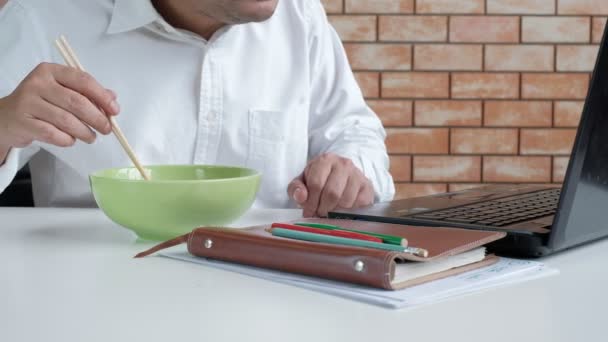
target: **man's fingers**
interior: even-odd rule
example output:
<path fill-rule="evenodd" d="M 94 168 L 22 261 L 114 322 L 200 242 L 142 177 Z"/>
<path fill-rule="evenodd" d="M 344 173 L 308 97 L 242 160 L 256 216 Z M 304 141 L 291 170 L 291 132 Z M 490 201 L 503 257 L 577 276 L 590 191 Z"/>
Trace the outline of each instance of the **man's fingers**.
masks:
<path fill-rule="evenodd" d="M 308 196 L 308 192 L 304 183 L 301 176 L 299 176 L 290 183 L 288 187 L 288 192 L 289 198 L 293 199 L 297 204 L 302 204 L 306 201 Z"/>
<path fill-rule="evenodd" d="M 83 122 L 92 127 L 99 132 L 105 134 L 109 134 L 111 131 L 111 126 L 108 117 L 94 104 L 86 97 L 78 92 L 58 84 L 52 86 L 43 94 L 43 98 L 50 103 L 72 114 Z"/>
<path fill-rule="evenodd" d="M 311 163 L 304 172 L 304 178 L 308 191 L 308 198 L 304 206 L 304 211 L 303 213 L 305 217 L 310 217 L 315 216 L 318 208 L 321 194 L 331 171 L 331 163 L 324 161 L 321 157 L 316 161 Z"/>
<path fill-rule="evenodd" d="M 297 188 L 303 186 L 305 186 L 302 177 L 302 175 L 300 175 L 292 180 L 289 184 L 287 189 L 288 195 L 291 198 L 293 198 L 294 193 Z"/>
<path fill-rule="evenodd" d="M 369 181 L 367 181 L 361 188 L 358 195 L 354 205 L 353 207 L 356 208 L 364 207 L 372 204 L 374 200 L 374 192 L 373 187 Z"/>
<path fill-rule="evenodd" d="M 41 103 L 37 109 L 37 113 L 41 113 L 35 116 L 52 124 L 62 131 L 75 138 L 90 144 L 95 141 L 96 135 L 91 129 L 71 113 L 66 111 L 63 109 L 41 99 Z"/>
<path fill-rule="evenodd" d="M 35 140 L 59 146 L 72 146 L 77 139 L 90 143 L 94 141 L 95 135 L 91 128 L 108 135 L 111 131 L 110 121 L 104 111 L 115 115 L 118 111 L 118 107 L 115 102 L 116 94 L 104 88 L 91 76 L 75 69 L 57 64 L 41 63 L 31 72 L 26 77 L 9 97 L 7 101 L 9 108 L 7 118 L 0 126 L 13 127 L 9 139 L 4 138 L 10 134 L 3 131 L 3 143 L 12 146 L 26 146 Z M 99 109 L 97 103 L 104 108 Z"/>
<path fill-rule="evenodd" d="M 349 177 L 349 178 L 341 198 L 338 204 L 338 207 L 344 208 L 348 209 L 353 207 L 361 188 L 361 183 L 355 180 L 355 177 Z"/>
<path fill-rule="evenodd" d="M 27 121 L 28 130 L 32 133 L 35 140 L 62 147 L 67 147 L 72 146 L 75 142 L 75 138 L 63 132 L 59 129 L 53 125 L 47 122 L 33 118 L 28 118 Z"/>
<path fill-rule="evenodd" d="M 307 201 L 308 197 L 308 192 L 306 188 L 305 187 L 301 187 L 296 189 L 293 196 L 294 200 L 297 202 L 300 207 Z"/>
<path fill-rule="evenodd" d="M 50 67 L 55 79 L 58 83 L 83 95 L 93 103 L 98 104 L 107 115 L 117 115 L 120 109 L 116 100 L 116 95 L 103 87 L 88 73 L 73 68 L 60 65 L 51 65 Z"/>
<path fill-rule="evenodd" d="M 322 191 L 317 212 L 320 217 L 326 217 L 329 211 L 334 210 L 341 199 L 347 183 L 349 179 L 349 174 L 351 170 L 343 167 L 340 167 L 338 163 L 334 165 Z"/>
<path fill-rule="evenodd" d="M 119 114 L 120 110 L 120 105 L 118 102 L 116 93 L 110 89 L 106 89 L 106 91 L 111 95 L 109 96 L 113 99 L 110 105 L 116 110 L 113 112 L 103 112 L 108 116 L 115 116 Z M 99 104 L 95 104 L 99 107 L 101 108 L 103 107 Z"/>
<path fill-rule="evenodd" d="M 117 97 L 117 95 L 113 90 L 109 89 L 106 88 L 106 91 L 109 92 L 110 96 L 116 101 Z"/>

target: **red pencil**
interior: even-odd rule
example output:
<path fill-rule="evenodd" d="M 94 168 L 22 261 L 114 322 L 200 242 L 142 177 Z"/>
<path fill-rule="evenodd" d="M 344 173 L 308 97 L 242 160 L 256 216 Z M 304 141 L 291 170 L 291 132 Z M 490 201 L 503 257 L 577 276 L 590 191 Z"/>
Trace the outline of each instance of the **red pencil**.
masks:
<path fill-rule="evenodd" d="M 299 231 L 333 236 L 354 239 L 363 240 L 382 243 L 382 239 L 372 236 L 348 231 L 334 230 L 328 230 L 316 228 L 295 225 L 283 223 L 273 223 L 270 228 L 280 228 Z"/>

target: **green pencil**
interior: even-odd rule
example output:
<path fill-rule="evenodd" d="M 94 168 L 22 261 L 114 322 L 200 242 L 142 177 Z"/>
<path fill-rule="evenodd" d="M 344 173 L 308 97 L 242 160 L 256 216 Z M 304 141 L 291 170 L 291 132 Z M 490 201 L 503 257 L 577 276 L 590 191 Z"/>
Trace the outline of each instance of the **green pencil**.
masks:
<path fill-rule="evenodd" d="M 422 257 L 428 257 L 428 251 L 421 248 L 409 247 L 405 247 L 398 245 L 374 242 L 362 240 L 338 237 L 327 235 L 304 232 L 280 228 L 272 228 L 271 231 L 272 235 L 287 238 L 306 241 L 324 243 L 350 246 L 371 248 L 394 251 L 411 254 Z"/>
<path fill-rule="evenodd" d="M 354 232 L 368 235 L 376 237 L 382 239 L 384 243 L 407 247 L 408 243 L 407 239 L 401 237 L 383 234 L 350 229 L 340 227 L 340 226 L 325 224 L 302 222 L 300 223 L 295 223 L 295 225 L 303 226 L 322 229 L 333 230 L 340 230 Z"/>

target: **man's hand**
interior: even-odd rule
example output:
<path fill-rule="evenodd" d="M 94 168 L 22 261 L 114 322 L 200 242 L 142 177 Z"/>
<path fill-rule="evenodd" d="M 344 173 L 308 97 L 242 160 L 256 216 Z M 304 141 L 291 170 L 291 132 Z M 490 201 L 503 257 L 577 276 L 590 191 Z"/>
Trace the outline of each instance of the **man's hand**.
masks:
<path fill-rule="evenodd" d="M 56 64 L 42 63 L 33 70 L 9 96 L 0 99 L 0 150 L 16 147 L 26 147 L 34 141 L 39 141 L 59 146 L 65 147 L 73 145 L 76 139 L 91 143 L 95 140 L 96 134 L 91 128 L 103 134 L 109 134 L 111 130 L 110 122 L 107 115 L 116 115 L 120 111 L 113 92 L 104 88 L 90 75 L 72 68 Z"/>
<path fill-rule="evenodd" d="M 334 154 L 326 153 L 310 161 L 302 174 L 291 182 L 288 187 L 288 193 L 303 209 L 304 218 L 315 216 L 326 217 L 329 211 L 339 208 L 354 208 L 366 206 L 372 204 L 374 199 L 374 193 L 372 184 L 358 168 L 354 165 L 350 159 L 341 157 Z"/>

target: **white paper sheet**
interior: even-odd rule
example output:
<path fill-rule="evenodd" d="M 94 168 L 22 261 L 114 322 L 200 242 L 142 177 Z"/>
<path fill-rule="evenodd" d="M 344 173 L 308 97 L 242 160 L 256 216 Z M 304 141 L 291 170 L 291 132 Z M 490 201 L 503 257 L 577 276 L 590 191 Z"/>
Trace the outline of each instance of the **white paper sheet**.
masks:
<path fill-rule="evenodd" d="M 277 282 L 300 287 L 338 296 L 376 305 L 392 308 L 409 308 L 432 303 L 463 295 L 558 274 L 558 270 L 535 261 L 503 258 L 493 265 L 471 271 L 465 273 L 397 291 L 390 291 L 312 277 L 282 272 L 198 257 L 191 256 L 182 245 L 173 249 L 160 253 L 160 255 L 174 259 L 186 261 L 248 275 Z"/>

